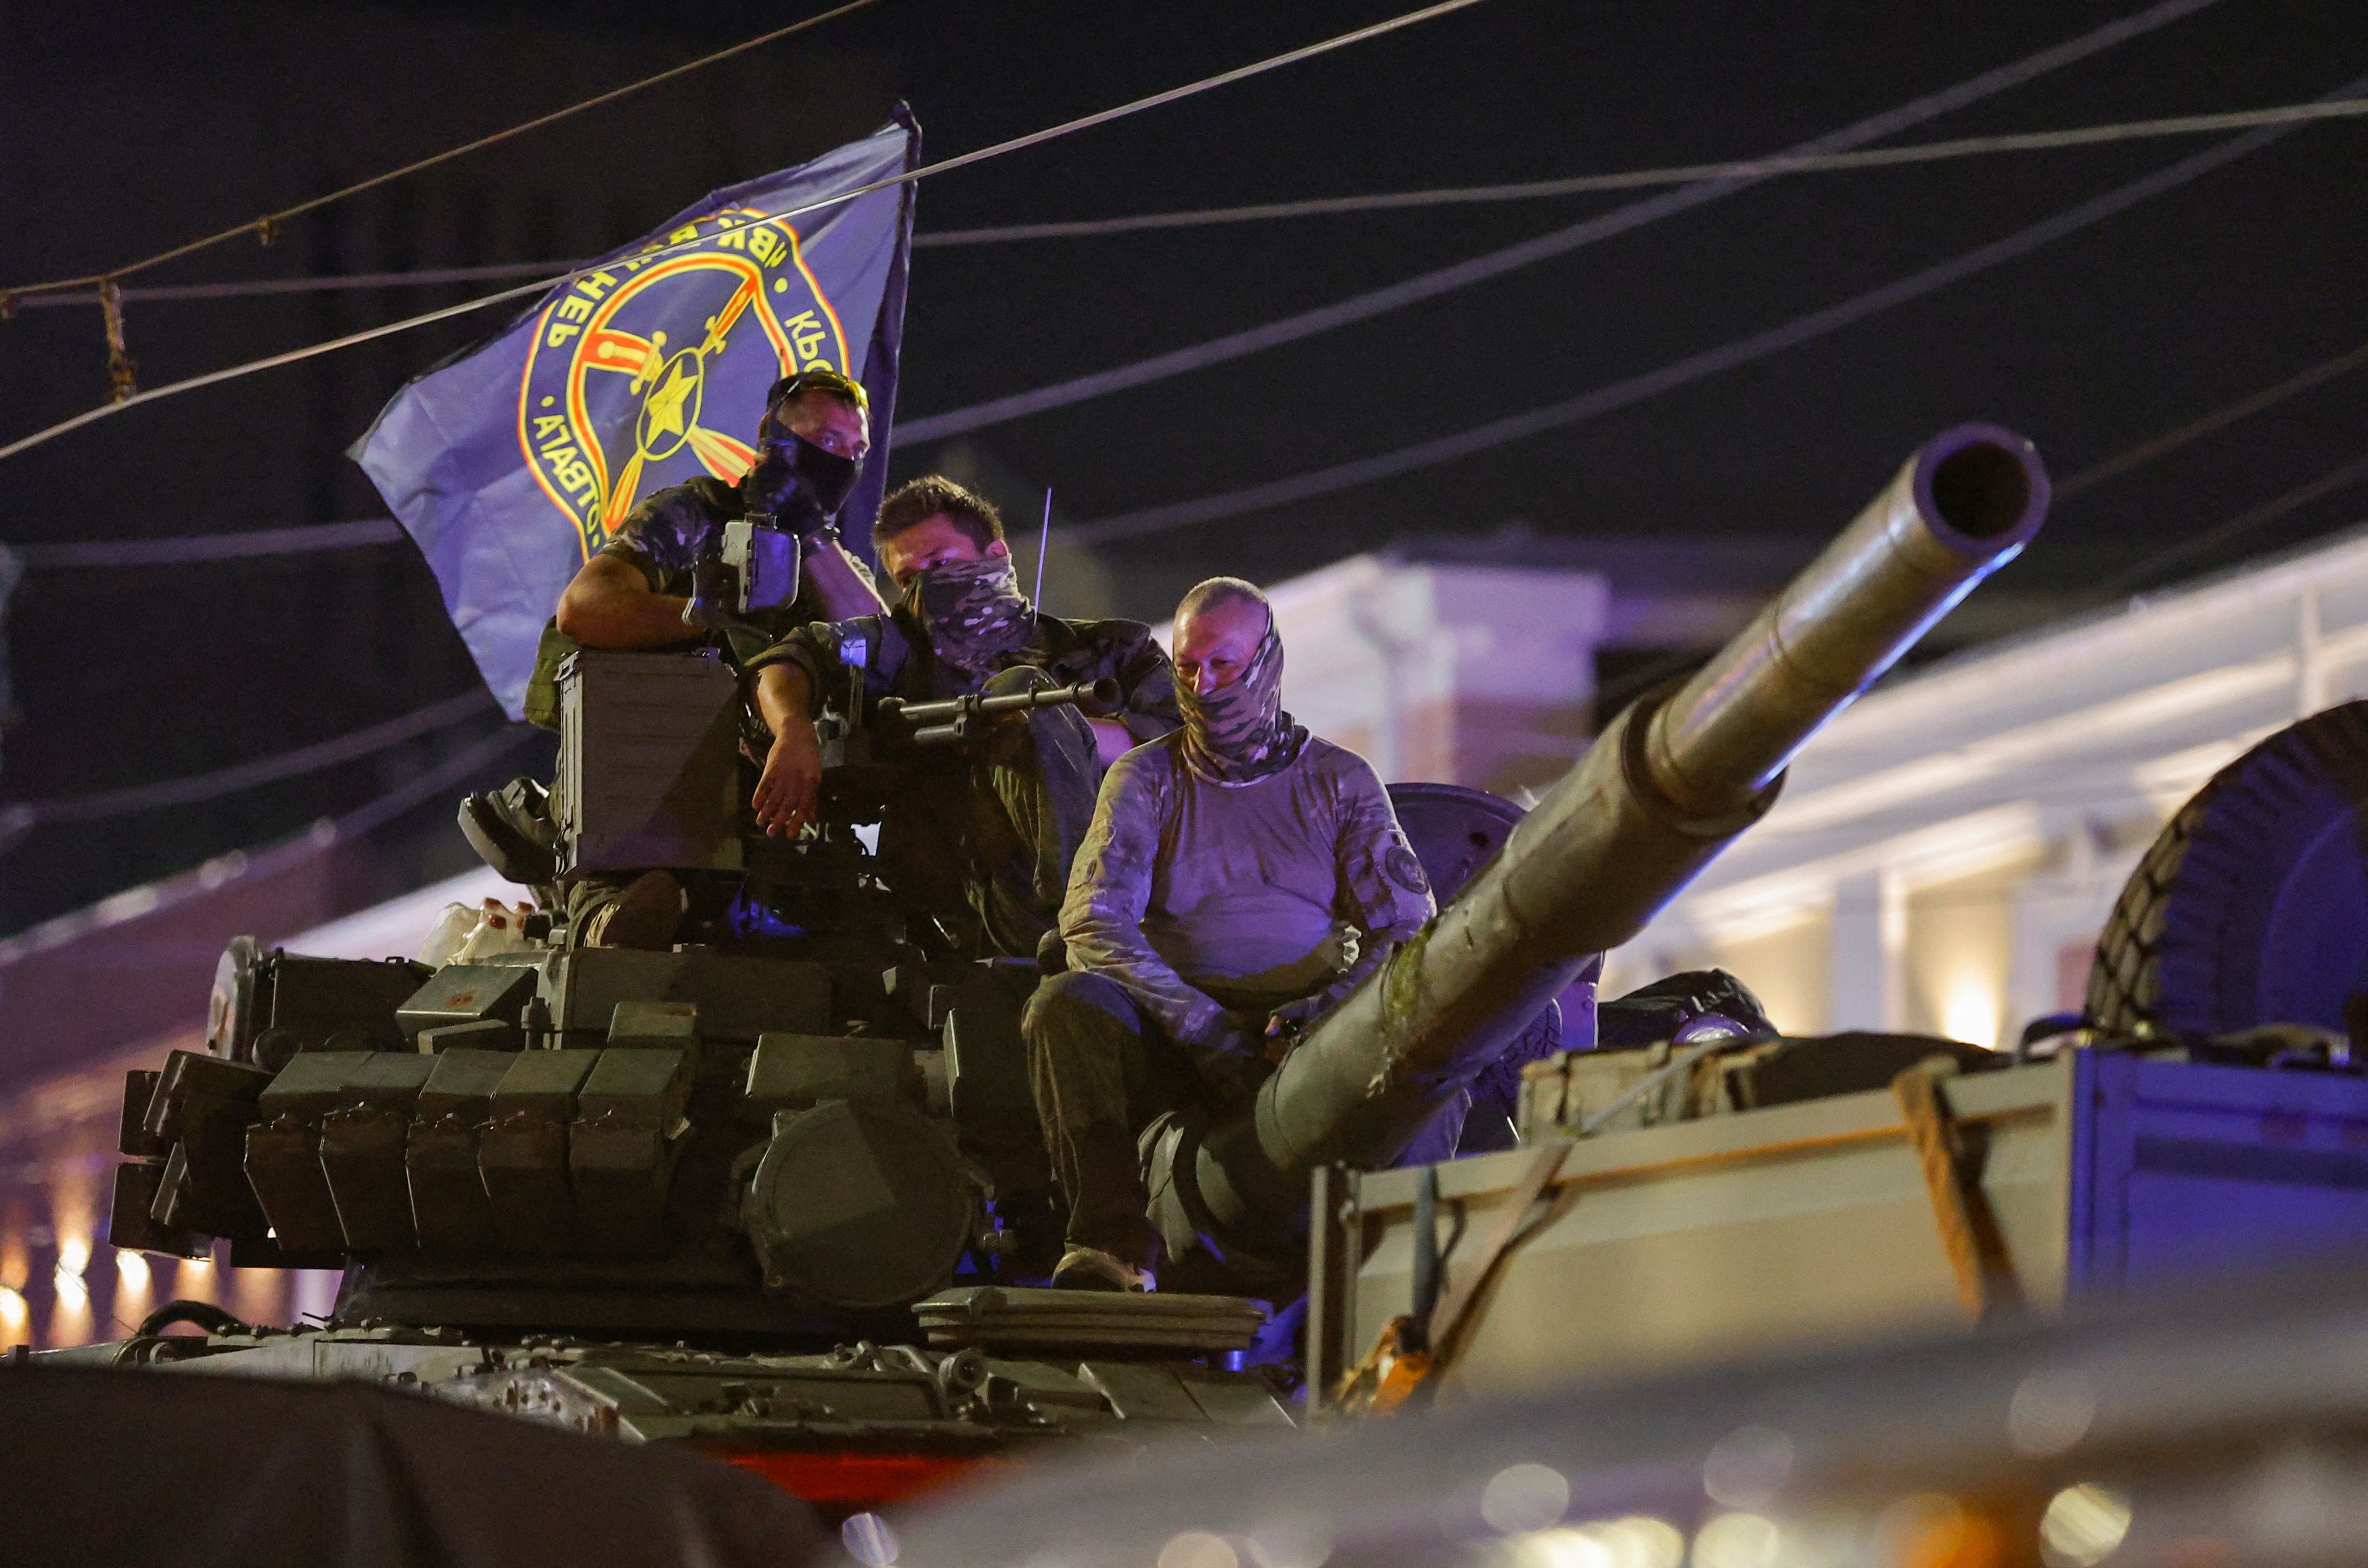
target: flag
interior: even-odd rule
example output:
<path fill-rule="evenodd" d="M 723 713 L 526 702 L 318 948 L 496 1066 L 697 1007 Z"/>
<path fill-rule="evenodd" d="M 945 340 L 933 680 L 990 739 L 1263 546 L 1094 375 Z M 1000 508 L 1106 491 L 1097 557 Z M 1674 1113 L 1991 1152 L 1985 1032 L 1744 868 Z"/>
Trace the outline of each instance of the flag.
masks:
<path fill-rule="evenodd" d="M 652 233 L 579 270 L 487 343 L 406 383 L 351 451 L 436 574 L 447 609 L 493 692 L 514 719 L 520 716 L 541 633 L 566 584 L 642 498 L 702 473 L 735 482 L 748 467 L 767 392 L 781 376 L 821 364 L 858 376 L 871 398 L 872 444 L 860 483 L 841 517 L 850 537 L 860 539 L 877 510 L 887 464 L 914 210 L 910 182 L 787 220 L 778 214 L 907 170 L 918 163 L 919 131 L 900 107 L 893 124 L 803 165 L 715 192 Z"/>

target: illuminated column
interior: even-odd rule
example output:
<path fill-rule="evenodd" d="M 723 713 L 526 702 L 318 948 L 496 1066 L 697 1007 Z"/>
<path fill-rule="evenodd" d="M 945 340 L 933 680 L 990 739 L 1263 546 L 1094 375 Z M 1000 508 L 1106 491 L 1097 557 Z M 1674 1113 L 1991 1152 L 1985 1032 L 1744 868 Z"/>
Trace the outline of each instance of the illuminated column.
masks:
<path fill-rule="evenodd" d="M 1835 1030 L 1860 1029 L 1897 1031 L 1906 1021 L 1905 959 L 1907 932 L 1907 903 L 1905 879 L 1892 870 L 1873 870 L 1843 877 L 1835 883 L 1831 925 L 1827 1027 Z"/>
<path fill-rule="evenodd" d="M 91 1291 L 87 1276 L 93 1255 L 95 1200 L 93 1184 L 76 1153 L 55 1149 L 44 1173 L 49 1189 L 56 1255 L 52 1274 L 54 1294 L 50 1327 L 44 1343 L 51 1348 L 86 1344 L 93 1336 Z"/>
<path fill-rule="evenodd" d="M 117 1249 L 115 1260 L 117 1284 L 111 1310 L 120 1330 L 126 1332 L 134 1327 L 153 1310 L 153 1274 L 147 1256 L 136 1251 Z"/>
<path fill-rule="evenodd" d="M 88 1343 L 91 1337 L 92 1322 L 89 1289 L 85 1277 L 90 1258 L 90 1244 L 86 1235 L 60 1235 L 52 1279 L 54 1294 L 51 1324 L 44 1344 L 52 1349 Z"/>

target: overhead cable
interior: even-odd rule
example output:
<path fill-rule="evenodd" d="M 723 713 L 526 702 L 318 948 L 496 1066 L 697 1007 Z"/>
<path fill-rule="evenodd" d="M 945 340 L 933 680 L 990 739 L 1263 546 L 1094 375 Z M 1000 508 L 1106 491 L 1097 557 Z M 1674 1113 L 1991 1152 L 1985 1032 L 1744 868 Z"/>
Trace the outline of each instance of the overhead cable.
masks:
<path fill-rule="evenodd" d="M 456 725 L 490 710 L 490 696 L 480 687 L 345 735 L 272 756 L 176 779 L 52 800 L 0 803 L 0 846 L 38 827 L 110 819 L 168 807 L 191 805 L 348 763 Z"/>
<path fill-rule="evenodd" d="M 331 551 L 395 542 L 404 536 L 393 519 L 370 519 L 334 524 L 158 539 L 93 541 L 18 547 L 15 557 L 29 569 L 52 569 L 177 564 Z M 2144 441 L 2051 485 L 2058 504 L 2096 484 L 2141 466 L 2198 438 L 2368 364 L 2368 345 L 2363 345 L 2313 366 L 2266 389 Z M 1668 672 L 1656 667 L 1647 673 L 1646 686 Z M 1609 688 L 1599 699 L 1610 700 Z"/>
<path fill-rule="evenodd" d="M 416 288 L 546 277 L 565 273 L 582 264 L 571 261 L 548 261 L 269 278 L 232 279 L 214 282 L 122 288 L 119 297 L 125 303 L 208 301 L 332 291 L 362 291 L 397 288 Z M 46 293 L 16 301 L 17 310 L 98 304 L 99 294 L 95 290 Z"/>
<path fill-rule="evenodd" d="M 1151 506 L 1072 527 L 1067 537 L 1087 542 L 1139 537 L 1318 497 L 1467 456 L 1622 409 L 1823 336 L 2019 257 L 2248 155 L 2287 133 L 2292 126 L 2271 126 L 2249 131 L 2006 236 L 1821 310 L 1554 403 L 1373 455 L 1284 478 L 1190 500 Z M 2338 91 L 2354 95 L 2368 85 L 2366 77 Z"/>
<path fill-rule="evenodd" d="M 0 290 L 0 299 L 28 302 L 36 296 L 64 290 L 90 287 L 128 277 L 251 233 L 268 244 L 288 221 L 376 187 L 540 129 L 773 42 L 869 6 L 875 0 L 848 0 L 836 7 L 541 116 L 206 236 L 103 271 Z"/>
<path fill-rule="evenodd" d="M 2052 486 L 2054 497 L 2059 502 L 2108 479 L 2135 469 L 2178 448 L 2368 363 L 2368 345 L 2362 345 L 2244 399 L 2142 442 Z"/>
<path fill-rule="evenodd" d="M 2200 533 L 2139 561 L 2100 584 L 2095 591 L 2100 597 L 2116 597 L 2162 575 L 2167 569 L 2197 558 L 2283 518 L 2310 504 L 2368 480 L 2368 456 L 2352 460 Z"/>
<path fill-rule="evenodd" d="M 2100 145 L 2136 140 L 2214 133 L 2266 125 L 2368 117 L 2368 97 L 2318 103 L 2103 124 L 2047 131 L 1976 136 L 1893 147 L 1816 154 L 1785 154 L 1505 184 L 1344 196 L 1086 220 L 1024 223 L 916 233 L 915 246 L 943 247 L 1106 236 L 1264 221 L 1519 201 L 1700 181 L 1838 172 L 1932 163 L 1994 154 Z"/>
<path fill-rule="evenodd" d="M 917 249 L 1106 236 L 1282 219 L 1417 210 L 1446 205 L 1512 202 L 1649 186 L 1743 176 L 1781 176 L 1951 161 L 1997 153 L 2100 145 L 2143 139 L 2213 133 L 2237 128 L 2368 117 L 2368 97 L 1937 142 L 1822 155 L 1779 155 L 1499 185 L 1431 188 L 1070 221 L 1058 221 L 916 233 L 911 243 Z M 584 265 L 571 260 L 250 279 L 124 289 L 120 295 L 124 302 L 205 301 L 329 291 L 361 291 L 548 276 Z M 25 308 L 99 303 L 93 292 L 51 294 L 22 301 Z"/>
<path fill-rule="evenodd" d="M 39 571 L 176 565 L 341 550 L 395 542 L 404 536 L 393 519 L 367 519 L 331 524 L 162 538 L 82 541 L 19 546 L 15 551 L 28 569 Z"/>
<path fill-rule="evenodd" d="M 120 400 L 102 404 L 0 447 L 0 460 L 15 456 L 74 430 L 146 403 L 318 357 L 480 310 L 505 301 L 540 293 L 561 279 L 549 279 L 481 297 L 449 307 L 306 347 L 131 393 Z"/>
<path fill-rule="evenodd" d="M 1559 230 L 1340 301 L 1134 362 L 929 416 L 898 422 L 897 437 L 907 443 L 957 435 L 1194 371 L 1402 309 L 1596 244 L 1746 189 L 1770 176 L 1736 176 L 1702 180 L 1612 209 Z M 2216 4 L 2220 0 L 2161 0 L 2154 6 L 2046 50 L 1786 150 L 1779 157 L 1823 154 L 1867 145 L 2061 69 Z"/>
<path fill-rule="evenodd" d="M 0 940 L 0 969 L 100 928 L 189 902 L 230 885 L 279 874 L 365 835 L 455 788 L 541 733 L 531 726 L 517 723 L 501 729 L 344 816 L 320 819 L 306 832 L 264 848 L 220 855 L 194 871 L 130 891 L 142 896 L 128 903 L 123 893 Z"/>
<path fill-rule="evenodd" d="M 1017 152 L 1272 71 L 1480 4 L 1483 0 L 1440 0 L 1433 5 L 1177 87 L 810 201 L 763 218 L 781 222 L 850 201 L 870 194 Z M 19 454 L 66 433 L 142 403 L 333 352 L 560 286 L 575 274 L 568 272 L 335 339 L 132 394 L 78 415 L 0 448 L 0 460 Z M 655 258 L 701 242 L 689 240 L 636 253 L 638 259 Z M 2217 0 L 2167 0 L 2194 8 Z"/>

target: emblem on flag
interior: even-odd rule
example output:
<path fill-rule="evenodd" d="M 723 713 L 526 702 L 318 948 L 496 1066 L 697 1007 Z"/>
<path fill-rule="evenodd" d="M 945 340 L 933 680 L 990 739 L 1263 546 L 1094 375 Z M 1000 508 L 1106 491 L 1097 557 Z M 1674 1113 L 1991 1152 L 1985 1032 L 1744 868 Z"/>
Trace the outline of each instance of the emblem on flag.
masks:
<path fill-rule="evenodd" d="M 830 201 L 916 166 L 919 132 L 901 112 L 895 124 L 798 167 L 716 192 L 645 237 L 577 270 L 483 346 L 414 380 L 392 400 L 353 453 L 435 571 L 449 611 L 495 696 L 518 717 L 542 630 L 569 578 L 610 539 L 639 500 L 702 474 L 735 483 L 754 461 L 753 441 L 770 387 L 783 376 L 825 365 L 862 382 L 874 415 L 871 453 L 841 521 L 859 539 L 876 510 L 887 468 L 913 210 L 909 183 Z"/>

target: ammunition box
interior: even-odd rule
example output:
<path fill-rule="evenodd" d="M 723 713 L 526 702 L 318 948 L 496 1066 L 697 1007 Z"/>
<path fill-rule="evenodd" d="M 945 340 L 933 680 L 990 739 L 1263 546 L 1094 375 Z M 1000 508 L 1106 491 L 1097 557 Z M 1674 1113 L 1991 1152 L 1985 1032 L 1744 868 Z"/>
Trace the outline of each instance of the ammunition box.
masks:
<path fill-rule="evenodd" d="M 561 736 L 555 803 L 560 811 L 559 866 L 564 878 L 605 869 L 741 869 L 745 800 L 738 751 L 738 681 L 717 659 L 702 655 L 579 650 L 557 672 Z"/>
<path fill-rule="evenodd" d="M 1042 1138 L 1027 1069 L 1025 1043 L 1019 1028 L 1019 1005 L 991 981 L 984 979 L 964 984 L 946 1014 L 942 1035 L 952 1113 L 965 1138 L 988 1143 L 1024 1142 Z"/>
<path fill-rule="evenodd" d="M 565 1255 L 577 1249 L 580 1237 L 567 1161 L 568 1132 L 577 1094 L 600 1053 L 595 1051 L 564 1050 L 519 1052 L 492 1096 L 488 1123 L 479 1142 L 479 1168 L 498 1233 L 506 1248 L 538 1256 Z"/>

